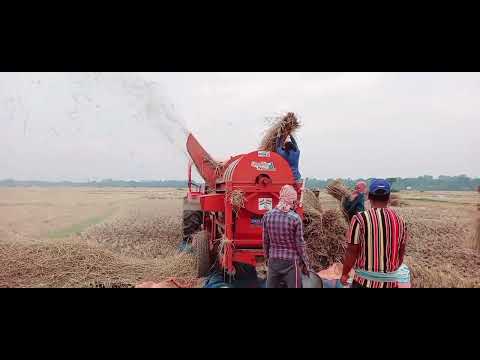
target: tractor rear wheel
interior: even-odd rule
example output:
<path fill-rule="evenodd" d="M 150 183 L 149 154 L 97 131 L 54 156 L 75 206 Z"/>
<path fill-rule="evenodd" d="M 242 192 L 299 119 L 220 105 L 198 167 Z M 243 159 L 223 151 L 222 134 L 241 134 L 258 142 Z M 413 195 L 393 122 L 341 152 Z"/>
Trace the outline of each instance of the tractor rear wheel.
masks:
<path fill-rule="evenodd" d="M 183 210 L 183 241 L 187 243 L 191 243 L 192 237 L 195 233 L 201 230 L 203 217 L 203 213 L 200 211 Z"/>
<path fill-rule="evenodd" d="M 193 237 L 193 247 L 195 251 L 196 261 L 196 271 L 198 277 L 205 277 L 209 273 L 211 266 L 211 261 L 209 243 L 209 237 L 207 231 L 203 231 L 196 233 Z"/>

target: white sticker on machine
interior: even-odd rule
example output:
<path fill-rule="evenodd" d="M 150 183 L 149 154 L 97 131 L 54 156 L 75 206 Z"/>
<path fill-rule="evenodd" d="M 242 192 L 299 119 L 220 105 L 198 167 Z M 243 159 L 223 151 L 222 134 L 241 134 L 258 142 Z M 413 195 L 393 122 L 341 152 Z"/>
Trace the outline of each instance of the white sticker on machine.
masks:
<path fill-rule="evenodd" d="M 273 162 L 258 162 L 252 161 L 251 166 L 255 168 L 260 171 L 276 171 L 275 166 Z"/>
<path fill-rule="evenodd" d="M 271 198 L 259 198 L 259 210 L 272 210 L 273 206 L 273 199 Z"/>

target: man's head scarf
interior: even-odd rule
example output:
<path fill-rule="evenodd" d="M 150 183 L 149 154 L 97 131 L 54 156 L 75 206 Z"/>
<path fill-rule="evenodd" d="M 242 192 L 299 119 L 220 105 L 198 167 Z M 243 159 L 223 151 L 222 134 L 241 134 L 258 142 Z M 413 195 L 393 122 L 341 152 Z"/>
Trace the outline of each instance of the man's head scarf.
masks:
<path fill-rule="evenodd" d="M 297 200 L 298 196 L 296 190 L 290 185 L 286 185 L 281 189 L 280 194 L 280 199 L 276 209 L 278 209 L 284 212 L 288 212 L 293 209 Z"/>

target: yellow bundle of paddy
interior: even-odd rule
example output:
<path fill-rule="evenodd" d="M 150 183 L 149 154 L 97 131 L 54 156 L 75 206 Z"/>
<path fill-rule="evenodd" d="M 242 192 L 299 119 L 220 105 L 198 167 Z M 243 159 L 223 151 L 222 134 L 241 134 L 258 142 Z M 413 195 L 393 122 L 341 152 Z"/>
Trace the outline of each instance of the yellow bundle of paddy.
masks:
<path fill-rule="evenodd" d="M 268 130 L 266 132 L 262 140 L 260 145 L 259 150 L 266 151 L 276 151 L 276 141 L 279 135 L 285 140 L 289 135 L 293 135 L 301 126 L 300 122 L 294 113 L 290 112 L 286 114 L 275 119 Z"/>
<path fill-rule="evenodd" d="M 337 179 L 330 184 L 326 186 L 327 193 L 335 198 L 339 201 L 341 201 L 345 198 L 351 197 L 352 193 L 345 185 L 344 185 L 340 179 Z"/>

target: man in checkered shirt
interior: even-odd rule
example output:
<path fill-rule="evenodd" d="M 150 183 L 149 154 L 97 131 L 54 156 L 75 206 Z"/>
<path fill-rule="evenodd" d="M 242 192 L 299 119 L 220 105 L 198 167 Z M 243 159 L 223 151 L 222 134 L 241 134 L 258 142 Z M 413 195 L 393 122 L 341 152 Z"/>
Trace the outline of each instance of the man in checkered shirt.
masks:
<path fill-rule="evenodd" d="M 280 192 L 280 201 L 276 208 L 264 215 L 263 222 L 263 239 L 265 255 L 268 264 L 267 283 L 267 288 L 279 288 L 281 283 L 284 282 L 288 288 L 302 288 L 302 283 L 301 272 L 308 274 L 309 265 L 305 250 L 306 247 L 303 235 L 303 222 L 299 215 L 294 211 L 297 205 L 297 192 L 291 185 L 285 185 Z"/>

